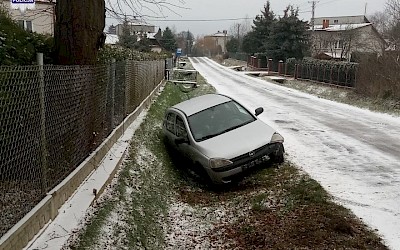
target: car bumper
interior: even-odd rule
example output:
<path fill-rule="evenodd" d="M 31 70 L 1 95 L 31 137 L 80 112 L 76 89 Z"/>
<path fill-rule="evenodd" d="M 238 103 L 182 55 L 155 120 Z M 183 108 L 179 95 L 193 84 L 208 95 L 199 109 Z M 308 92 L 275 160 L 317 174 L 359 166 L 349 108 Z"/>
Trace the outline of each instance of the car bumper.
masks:
<path fill-rule="evenodd" d="M 264 146 L 260 148 L 237 157 L 230 160 L 234 163 L 228 166 L 217 169 L 206 169 L 212 181 L 217 184 L 222 184 L 231 182 L 234 177 L 245 171 L 246 171 L 256 166 L 259 166 L 273 158 L 272 156 L 283 152 L 283 143 L 272 143 Z"/>

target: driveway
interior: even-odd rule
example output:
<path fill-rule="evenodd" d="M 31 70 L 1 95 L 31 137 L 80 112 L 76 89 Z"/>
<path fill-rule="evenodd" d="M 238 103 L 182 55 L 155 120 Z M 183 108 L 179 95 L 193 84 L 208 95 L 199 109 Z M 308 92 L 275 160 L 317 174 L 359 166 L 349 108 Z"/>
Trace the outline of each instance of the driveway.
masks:
<path fill-rule="evenodd" d="M 326 100 L 291 89 L 248 76 L 241 72 L 237 72 L 224 67 L 207 58 L 191 58 L 192 64 L 207 81 L 216 88 L 219 93 L 226 94 L 236 99 L 253 110 L 258 107 L 263 107 L 265 111 L 260 118 L 274 127 L 285 137 L 285 144 L 288 158 L 321 183 L 322 186 L 332 194 L 337 202 L 352 210 L 359 217 L 372 228 L 377 230 L 391 249 L 400 249 L 400 118 L 384 114 L 376 113 L 350 106 Z"/>

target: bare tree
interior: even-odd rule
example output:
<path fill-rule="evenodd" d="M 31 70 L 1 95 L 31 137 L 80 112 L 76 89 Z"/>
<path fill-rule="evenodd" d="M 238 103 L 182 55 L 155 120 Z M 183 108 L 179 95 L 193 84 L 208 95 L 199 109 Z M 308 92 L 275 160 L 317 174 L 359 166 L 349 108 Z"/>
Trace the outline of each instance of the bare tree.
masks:
<path fill-rule="evenodd" d="M 388 13 L 386 12 L 377 12 L 368 17 L 370 22 L 371 20 L 371 22 L 377 30 L 383 37 L 387 37 L 387 35 L 390 25 L 390 17 Z"/>
<path fill-rule="evenodd" d="M 250 24 L 251 17 L 250 19 L 247 15 L 244 20 L 241 22 L 237 22 L 231 25 L 230 29 L 229 30 L 229 34 L 230 34 L 235 38 L 236 38 L 239 44 L 239 51 L 242 46 L 243 38 L 251 29 L 251 22 Z"/>
<path fill-rule="evenodd" d="M 230 35 L 231 34 L 239 40 L 243 38 L 251 29 L 250 18 L 248 18 L 246 17 L 241 23 L 237 22 L 231 25 L 229 31 Z"/>
<path fill-rule="evenodd" d="M 392 47 L 396 50 L 400 50 L 400 0 L 387 0 L 386 5 L 385 11 L 389 14 L 390 18 L 390 25 L 388 31 L 388 37 L 390 41 Z"/>
<path fill-rule="evenodd" d="M 392 20 L 392 21 L 396 22 L 400 22 L 400 0 L 387 0 L 386 4 L 386 8 L 385 9 L 387 13 L 391 16 Z"/>

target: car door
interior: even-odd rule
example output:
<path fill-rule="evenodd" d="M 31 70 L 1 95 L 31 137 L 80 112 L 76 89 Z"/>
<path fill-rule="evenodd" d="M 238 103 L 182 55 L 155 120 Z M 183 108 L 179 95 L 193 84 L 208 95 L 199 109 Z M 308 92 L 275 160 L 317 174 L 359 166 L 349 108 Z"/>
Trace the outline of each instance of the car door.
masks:
<path fill-rule="evenodd" d="M 186 157 L 190 159 L 191 157 L 191 148 L 189 140 L 188 131 L 183 117 L 178 114 L 176 116 L 175 128 L 175 132 L 176 138 L 184 138 L 188 140 L 188 142 L 182 143 L 177 144 L 177 147 L 180 152 Z"/>
<path fill-rule="evenodd" d="M 176 137 L 175 132 L 175 128 L 176 114 L 173 112 L 167 112 L 167 114 L 165 116 L 164 123 L 164 127 L 166 138 L 167 139 L 169 144 L 175 148 L 177 149 L 176 146 L 175 141 Z"/>

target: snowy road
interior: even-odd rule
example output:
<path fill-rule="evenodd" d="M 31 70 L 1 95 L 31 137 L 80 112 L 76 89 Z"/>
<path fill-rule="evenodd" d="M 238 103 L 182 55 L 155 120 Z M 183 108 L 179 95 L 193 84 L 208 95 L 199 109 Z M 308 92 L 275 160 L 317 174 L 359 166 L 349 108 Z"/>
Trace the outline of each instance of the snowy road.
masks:
<path fill-rule="evenodd" d="M 214 86 L 219 93 L 226 94 L 236 99 L 252 110 L 261 106 L 266 111 L 259 117 L 278 130 L 285 138 L 285 146 L 290 160 L 300 166 L 330 192 L 338 202 L 349 208 L 359 217 L 379 233 L 391 249 L 400 249 L 400 119 L 389 115 L 375 113 L 350 106 L 333 102 L 247 76 L 242 73 L 228 69 L 206 58 L 191 58 L 192 64 L 208 82 Z"/>

